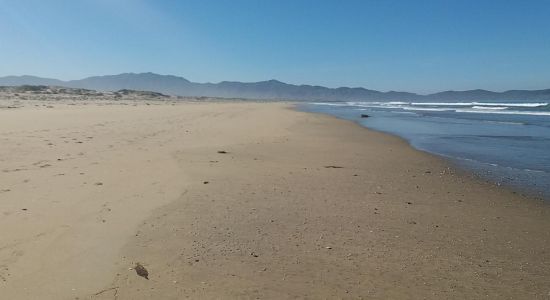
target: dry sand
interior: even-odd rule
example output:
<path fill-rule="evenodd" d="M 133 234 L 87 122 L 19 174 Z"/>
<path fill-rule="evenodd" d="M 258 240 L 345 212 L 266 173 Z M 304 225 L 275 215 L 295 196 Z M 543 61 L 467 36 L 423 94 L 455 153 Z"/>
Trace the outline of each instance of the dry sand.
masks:
<path fill-rule="evenodd" d="M 296 112 L 283 103 L 153 103 L 147 106 L 144 102 L 71 105 L 58 101 L 0 109 L 0 299 L 219 299 L 230 298 L 253 299 L 319 298 L 384 299 L 548 299 L 550 294 L 550 211 L 548 205 L 457 173 L 443 161 L 413 149 L 398 138 L 368 130 L 349 122 L 325 116 Z M 148 270 L 149 280 L 137 275 L 133 268 L 138 261 Z"/>

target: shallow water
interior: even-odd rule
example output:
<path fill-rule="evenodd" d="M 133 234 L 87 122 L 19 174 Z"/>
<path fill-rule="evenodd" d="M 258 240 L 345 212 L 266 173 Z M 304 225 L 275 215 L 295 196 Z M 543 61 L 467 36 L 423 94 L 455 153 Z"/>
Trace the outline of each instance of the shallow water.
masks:
<path fill-rule="evenodd" d="M 405 139 L 415 148 L 448 158 L 457 164 L 473 172 L 498 184 L 506 185 L 550 199 L 550 105 L 543 101 L 526 101 L 497 102 L 479 101 L 475 102 L 343 102 L 310 103 L 299 106 L 303 110 L 324 113 L 355 121 L 366 127 L 397 135 Z M 361 118 L 361 114 L 368 114 L 370 118 Z"/>

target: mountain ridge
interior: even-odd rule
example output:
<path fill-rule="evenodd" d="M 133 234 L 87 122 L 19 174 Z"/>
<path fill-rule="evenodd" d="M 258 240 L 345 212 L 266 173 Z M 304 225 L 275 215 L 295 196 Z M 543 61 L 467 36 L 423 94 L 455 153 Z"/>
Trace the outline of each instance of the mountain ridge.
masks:
<path fill-rule="evenodd" d="M 461 91 L 446 91 L 425 95 L 407 92 L 395 91 L 382 92 L 361 87 L 346 87 L 330 88 L 322 86 L 304 84 L 300 85 L 290 84 L 274 79 L 264 81 L 254 82 L 222 81 L 218 83 L 200 83 L 192 82 L 183 77 L 171 75 L 161 75 L 150 72 L 145 73 L 125 73 L 114 75 L 93 76 L 81 79 L 65 81 L 28 75 L 0 77 L 0 86 L 41 85 L 88 89 L 100 91 L 116 91 L 125 89 L 149 91 L 178 96 L 196 96 L 259 99 L 272 99 L 314 101 L 408 101 L 427 100 L 452 101 L 485 100 L 550 100 L 550 89 L 534 90 L 510 90 L 502 92 L 495 92 L 481 89 Z"/>

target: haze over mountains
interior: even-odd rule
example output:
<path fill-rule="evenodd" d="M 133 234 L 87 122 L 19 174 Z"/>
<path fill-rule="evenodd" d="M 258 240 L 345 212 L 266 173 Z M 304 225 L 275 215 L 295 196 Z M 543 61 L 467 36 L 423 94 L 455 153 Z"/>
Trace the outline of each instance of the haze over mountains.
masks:
<path fill-rule="evenodd" d="M 184 78 L 171 75 L 161 75 L 153 73 L 124 73 L 117 75 L 96 76 L 77 80 L 63 81 L 55 79 L 43 78 L 32 76 L 12 76 L 0 77 L 0 86 L 41 85 L 88 89 L 100 91 L 116 91 L 126 89 L 157 92 L 170 95 L 260 99 L 275 99 L 315 101 L 462 101 L 499 100 L 550 100 L 550 89 L 538 90 L 512 90 L 504 92 L 494 92 L 485 90 L 447 91 L 426 95 L 422 95 L 406 92 L 383 92 L 361 88 L 351 88 L 347 87 L 331 88 L 320 86 L 289 84 L 274 80 L 247 83 L 225 81 L 218 83 L 195 83 Z"/>

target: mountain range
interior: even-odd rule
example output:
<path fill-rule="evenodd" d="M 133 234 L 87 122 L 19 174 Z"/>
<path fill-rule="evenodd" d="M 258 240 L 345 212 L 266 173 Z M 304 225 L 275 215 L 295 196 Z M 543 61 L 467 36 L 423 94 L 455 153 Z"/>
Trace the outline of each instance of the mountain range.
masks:
<path fill-rule="evenodd" d="M 170 95 L 185 96 L 200 96 L 234 98 L 299 100 L 306 101 L 417 101 L 421 100 L 432 101 L 469 101 L 492 100 L 550 100 L 550 89 L 538 90 L 511 90 L 503 92 L 496 92 L 485 90 L 447 91 L 426 95 L 422 95 L 414 93 L 389 91 L 385 92 L 367 89 L 361 87 L 353 88 L 346 87 L 330 88 L 319 86 L 289 84 L 275 80 L 245 83 L 225 81 L 217 83 L 200 83 L 192 82 L 182 77 L 170 75 L 161 75 L 153 73 L 124 73 L 116 75 L 95 76 L 77 80 L 64 81 L 60 80 L 26 75 L 0 77 L 0 86 L 42 85 L 89 89 L 100 91 L 116 91 L 126 89 L 157 92 Z"/>

